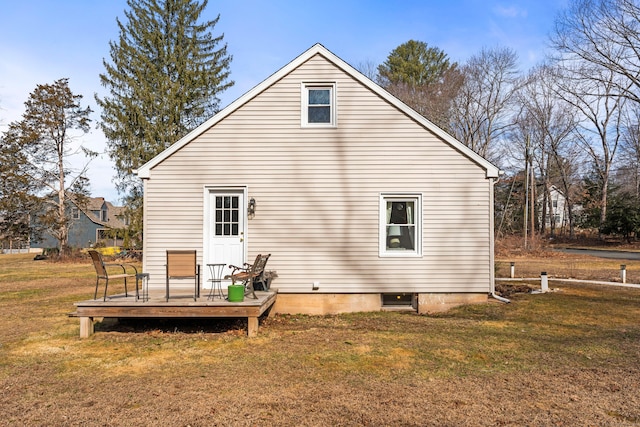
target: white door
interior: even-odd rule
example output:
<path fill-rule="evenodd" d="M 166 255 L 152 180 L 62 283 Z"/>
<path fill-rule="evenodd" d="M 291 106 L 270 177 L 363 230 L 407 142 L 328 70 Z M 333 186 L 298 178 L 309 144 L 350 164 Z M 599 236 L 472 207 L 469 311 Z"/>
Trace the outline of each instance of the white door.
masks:
<path fill-rule="evenodd" d="M 211 279 L 211 270 L 207 264 L 226 264 L 221 277 L 231 273 L 230 265 L 242 266 L 245 259 L 245 245 L 246 211 L 244 190 L 230 191 L 214 190 L 209 192 L 208 199 L 208 212 L 206 219 L 207 223 L 205 240 L 206 244 L 204 268 L 204 280 L 203 287 L 209 289 L 212 284 L 207 280 Z M 231 281 L 223 281 L 222 286 L 226 287 Z"/>

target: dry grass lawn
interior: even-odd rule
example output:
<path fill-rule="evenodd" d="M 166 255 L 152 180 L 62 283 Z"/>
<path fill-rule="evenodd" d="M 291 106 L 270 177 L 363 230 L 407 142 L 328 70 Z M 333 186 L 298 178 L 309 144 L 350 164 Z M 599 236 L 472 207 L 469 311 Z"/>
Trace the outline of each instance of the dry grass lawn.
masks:
<path fill-rule="evenodd" d="M 640 290 L 603 286 L 552 284 L 558 291 L 542 295 L 513 294 L 511 304 L 494 303 L 464 307 L 436 316 L 381 312 L 318 317 L 282 316 L 262 320 L 258 338 L 247 339 L 244 321 L 103 322 L 97 325 L 96 334 L 85 340 L 78 339 L 79 320 L 66 317 L 74 302 L 92 297 L 94 274 L 89 261 L 78 263 L 33 262 L 31 256 L 0 254 L 0 425 L 129 426 L 267 426 L 271 425 L 296 426 L 559 426 L 563 425 L 640 426 Z M 584 264 L 596 275 L 595 259 L 539 257 L 519 260 L 523 267 L 541 261 L 549 271 L 571 268 L 576 275 Z M 499 261 L 508 264 L 508 257 Z"/>
<path fill-rule="evenodd" d="M 532 257 L 522 254 L 505 256 L 496 259 L 496 277 L 508 278 L 510 273 L 510 262 L 515 262 L 515 277 L 539 278 L 541 272 L 547 272 L 549 278 L 578 279 L 598 281 L 621 282 L 620 266 L 624 263 L 626 270 L 626 283 L 640 284 L 640 262 L 634 261 L 618 260 L 574 255 L 557 252 L 544 252 Z"/>

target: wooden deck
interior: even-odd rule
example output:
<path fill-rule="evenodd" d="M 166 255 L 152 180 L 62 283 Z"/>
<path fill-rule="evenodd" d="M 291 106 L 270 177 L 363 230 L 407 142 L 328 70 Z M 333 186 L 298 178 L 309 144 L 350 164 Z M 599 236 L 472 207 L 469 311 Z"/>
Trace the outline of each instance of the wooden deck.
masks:
<path fill-rule="evenodd" d="M 101 298 L 93 300 L 88 300 L 75 303 L 76 312 L 69 314 L 80 319 L 80 338 L 86 338 L 94 334 L 94 318 L 241 318 L 246 317 L 248 321 L 247 334 L 250 338 L 258 334 L 258 318 L 270 309 L 276 300 L 277 291 L 256 291 L 257 300 L 246 296 L 243 302 L 230 302 L 222 298 L 208 299 L 207 295 L 208 291 L 203 290 L 203 294 L 195 302 L 192 296 L 173 296 L 166 302 L 163 291 L 150 292 L 149 297 L 146 301 L 136 299 L 131 292 L 127 298 L 124 294 L 108 296 L 106 302 Z"/>

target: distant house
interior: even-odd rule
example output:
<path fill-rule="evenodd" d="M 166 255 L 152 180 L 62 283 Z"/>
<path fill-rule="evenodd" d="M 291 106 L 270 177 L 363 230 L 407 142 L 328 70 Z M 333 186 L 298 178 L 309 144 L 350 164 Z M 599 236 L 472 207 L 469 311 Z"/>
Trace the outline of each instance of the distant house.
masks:
<path fill-rule="evenodd" d="M 80 248 L 89 247 L 94 245 L 98 242 L 102 242 L 108 246 L 117 246 L 121 244 L 121 241 L 109 235 L 108 230 L 121 229 L 126 228 L 126 221 L 124 215 L 124 208 L 115 206 L 101 197 L 89 198 L 86 207 L 80 207 L 73 205 L 70 212 L 71 222 L 69 233 L 69 246 Z M 49 234 L 45 234 L 42 238 L 38 240 L 32 239 L 30 246 L 33 248 L 48 248 L 57 247 L 58 241 Z"/>
<path fill-rule="evenodd" d="M 566 202 L 566 198 L 563 192 L 554 185 L 551 185 L 549 190 L 550 206 L 547 201 L 546 214 L 544 220 L 546 228 L 550 229 L 553 224 L 554 229 L 561 229 L 568 226 L 568 214 Z M 538 198 L 538 203 L 542 204 L 544 200 L 543 195 Z M 542 207 L 539 210 L 539 215 L 538 219 L 542 221 Z"/>
<path fill-rule="evenodd" d="M 150 288 L 164 289 L 167 249 L 195 249 L 207 281 L 209 273 L 206 263 L 242 264 L 253 260 L 257 254 L 272 254 L 266 269 L 278 271 L 272 286 L 278 289 L 274 312 L 319 314 L 390 309 L 405 305 L 420 312 L 437 311 L 459 304 L 486 301 L 494 286 L 494 244 L 493 195 L 499 169 L 407 106 L 321 45 L 315 45 L 142 167 L 137 172 L 144 184 L 143 271 L 150 273 Z"/>

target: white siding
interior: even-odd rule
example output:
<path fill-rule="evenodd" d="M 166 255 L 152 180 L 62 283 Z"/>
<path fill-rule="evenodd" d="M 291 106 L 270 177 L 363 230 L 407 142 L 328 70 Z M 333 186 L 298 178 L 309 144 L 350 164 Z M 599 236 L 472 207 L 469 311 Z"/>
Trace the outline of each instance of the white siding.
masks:
<path fill-rule="evenodd" d="M 312 282 L 320 281 L 320 292 L 488 292 L 490 288 L 491 266 L 490 184 L 484 169 L 320 56 L 315 56 L 152 169 L 150 178 L 146 184 L 145 268 L 151 275 L 151 287 L 164 285 L 164 258 L 166 249 L 198 249 L 198 258 L 202 260 L 204 186 L 247 185 L 249 198 L 255 198 L 257 205 L 255 217 L 248 222 L 248 261 L 258 253 L 272 253 L 268 269 L 277 271 L 279 276 L 272 284 L 282 292 L 310 292 Z M 419 258 L 382 258 L 378 257 L 379 195 L 383 192 L 410 192 L 423 194 L 423 256 Z M 305 81 L 337 82 L 337 128 L 302 128 L 300 120 L 301 84 Z"/>

